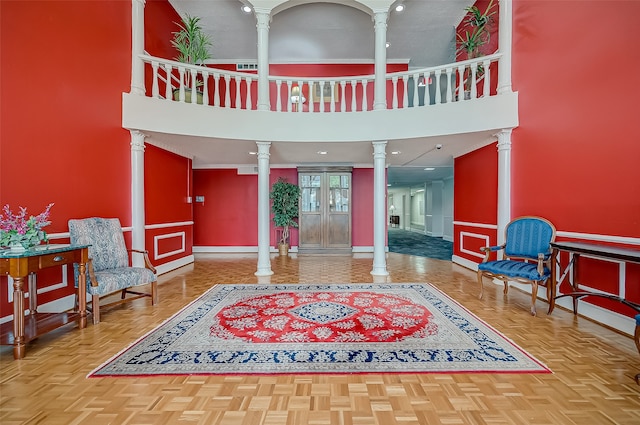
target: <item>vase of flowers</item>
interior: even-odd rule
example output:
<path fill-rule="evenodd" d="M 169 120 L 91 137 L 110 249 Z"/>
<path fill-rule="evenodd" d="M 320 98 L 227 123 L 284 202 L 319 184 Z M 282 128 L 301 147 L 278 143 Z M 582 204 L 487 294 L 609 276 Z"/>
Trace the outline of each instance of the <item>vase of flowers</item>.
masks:
<path fill-rule="evenodd" d="M 8 204 L 4 206 L 0 215 L 0 246 L 5 247 L 9 247 L 12 251 L 17 252 L 24 251 L 39 244 L 43 241 L 48 242 L 47 235 L 43 228 L 50 224 L 49 217 L 51 208 L 54 204 L 50 203 L 43 212 L 36 216 L 28 216 L 26 207 L 19 207 L 20 213 L 14 214 L 11 210 Z"/>

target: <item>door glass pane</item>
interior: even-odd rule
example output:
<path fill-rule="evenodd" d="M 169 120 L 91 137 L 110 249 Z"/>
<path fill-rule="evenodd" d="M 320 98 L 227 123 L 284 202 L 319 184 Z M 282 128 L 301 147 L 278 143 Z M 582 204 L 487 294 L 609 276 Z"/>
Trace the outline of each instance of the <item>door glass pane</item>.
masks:
<path fill-rule="evenodd" d="M 332 188 L 339 188 L 341 184 L 341 176 L 335 175 L 330 175 L 329 178 L 329 187 Z"/>
<path fill-rule="evenodd" d="M 318 188 L 310 188 L 301 188 L 301 202 L 300 206 L 302 212 L 318 212 L 320 209 L 320 196 Z"/>

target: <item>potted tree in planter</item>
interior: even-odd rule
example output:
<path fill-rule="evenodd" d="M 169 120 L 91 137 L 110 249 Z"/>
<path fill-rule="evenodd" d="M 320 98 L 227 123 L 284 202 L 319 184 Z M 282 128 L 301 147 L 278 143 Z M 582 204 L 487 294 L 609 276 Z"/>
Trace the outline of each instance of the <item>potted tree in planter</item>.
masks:
<path fill-rule="evenodd" d="M 489 42 L 491 26 L 493 22 L 493 15 L 497 14 L 494 8 L 494 0 L 490 0 L 483 13 L 475 4 L 464 9 L 468 12 L 463 26 L 457 36 L 456 57 L 460 60 L 468 60 L 478 58 L 484 55 L 480 48 Z M 472 83 L 471 79 L 472 75 L 470 66 L 465 72 L 464 84 L 465 96 L 467 96 L 471 88 Z M 477 70 L 477 77 L 482 76 L 484 69 L 480 64 Z"/>
<path fill-rule="evenodd" d="M 281 177 L 271 186 L 270 198 L 272 201 L 271 211 L 273 214 L 273 221 L 276 227 L 282 227 L 282 233 L 278 243 L 279 253 L 282 257 L 288 255 L 289 245 L 290 227 L 298 228 L 298 224 L 295 220 L 299 217 L 299 201 L 301 193 L 299 186 L 295 184 L 287 182 L 285 178 Z"/>
<path fill-rule="evenodd" d="M 177 50 L 178 55 L 174 60 L 184 63 L 196 65 L 203 65 L 206 60 L 212 58 L 209 49 L 213 44 L 210 35 L 205 33 L 200 24 L 200 17 L 185 15 L 182 19 L 181 23 L 175 22 L 180 29 L 173 33 L 173 38 L 170 43 Z M 188 70 L 185 74 L 185 102 L 191 102 L 191 74 Z M 179 101 L 179 89 L 174 90 L 174 99 Z M 202 105 L 202 94 L 199 90 L 197 102 Z M 197 80 L 196 86 L 203 84 Z"/>

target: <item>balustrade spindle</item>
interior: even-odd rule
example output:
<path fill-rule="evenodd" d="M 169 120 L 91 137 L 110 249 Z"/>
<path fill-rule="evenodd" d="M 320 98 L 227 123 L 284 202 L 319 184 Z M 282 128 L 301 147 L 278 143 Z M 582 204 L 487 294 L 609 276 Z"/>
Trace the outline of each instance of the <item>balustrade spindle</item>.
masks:
<path fill-rule="evenodd" d="M 241 81 L 240 77 L 236 76 L 234 78 L 236 88 L 235 99 L 235 109 L 241 109 L 241 98 L 240 89 Z"/>
<path fill-rule="evenodd" d="M 208 88 L 209 73 L 205 71 L 204 70 L 202 74 L 203 84 L 203 104 L 205 105 L 209 105 L 209 101 L 208 97 L 209 93 Z"/>
<path fill-rule="evenodd" d="M 398 79 L 395 75 L 392 79 L 392 90 L 393 94 L 392 99 L 392 109 L 398 109 L 398 105 L 397 86 Z"/>
<path fill-rule="evenodd" d="M 172 66 L 168 64 L 164 66 L 166 78 L 165 93 L 165 99 L 168 100 L 173 100 L 172 87 Z"/>
<path fill-rule="evenodd" d="M 194 104 L 197 103 L 197 71 L 193 69 L 190 70 L 191 80 L 191 96 L 190 103 Z"/>
<path fill-rule="evenodd" d="M 247 77 L 246 82 L 247 90 L 246 109 L 248 110 L 252 110 L 252 106 L 251 89 L 252 79 L 251 77 Z"/>
<path fill-rule="evenodd" d="M 354 112 L 357 110 L 356 97 L 356 87 L 357 81 L 355 80 L 351 80 L 351 89 L 352 87 L 351 94 L 351 111 Z"/>
<path fill-rule="evenodd" d="M 458 101 L 462 101 L 466 100 L 464 94 L 464 87 L 465 81 L 464 77 L 465 67 L 463 66 L 459 66 L 458 69 L 459 82 L 457 90 L 458 94 L 457 99 Z"/>
<path fill-rule="evenodd" d="M 471 73 L 470 77 L 471 83 L 471 99 L 475 99 L 477 96 L 477 70 L 478 64 L 476 63 L 471 65 Z"/>
<path fill-rule="evenodd" d="M 367 90 L 368 81 L 366 80 L 362 80 L 363 91 L 362 102 L 362 107 L 361 111 L 367 111 L 368 109 Z"/>
<path fill-rule="evenodd" d="M 337 101 L 335 98 L 334 89 L 335 91 L 335 81 L 331 81 L 330 83 L 331 93 L 331 97 L 330 110 L 331 112 L 335 112 L 335 105 Z"/>
<path fill-rule="evenodd" d="M 409 108 L 408 107 L 408 81 L 409 77 L 408 75 L 404 75 L 402 79 L 403 83 L 403 109 Z"/>
<path fill-rule="evenodd" d="M 452 85 L 452 73 L 453 71 L 451 67 L 450 67 L 446 69 L 446 102 L 451 104 L 452 100 L 452 92 L 453 94 Z"/>
<path fill-rule="evenodd" d="M 346 99 L 345 101 L 346 93 L 346 81 L 342 80 L 343 81 L 340 81 L 341 92 L 340 105 L 340 112 L 346 112 Z"/>
<path fill-rule="evenodd" d="M 159 97 L 158 74 L 158 68 L 159 64 L 157 61 L 153 61 L 151 62 L 153 75 L 152 80 L 152 97 L 157 98 Z"/>
<path fill-rule="evenodd" d="M 314 83 L 312 80 L 307 83 L 308 87 L 308 92 L 309 100 L 308 98 L 309 104 L 309 112 L 314 112 L 313 88 Z M 302 108 L 298 108 L 301 110 L 298 112 L 302 112 Z M 301 97 L 302 95 L 302 88 L 301 90 Z"/>
<path fill-rule="evenodd" d="M 220 74 L 218 73 L 214 73 L 214 106 L 219 107 L 220 105 Z"/>
<path fill-rule="evenodd" d="M 488 60 L 483 61 L 484 76 L 483 97 L 486 97 L 485 98 L 490 96 L 490 61 Z"/>

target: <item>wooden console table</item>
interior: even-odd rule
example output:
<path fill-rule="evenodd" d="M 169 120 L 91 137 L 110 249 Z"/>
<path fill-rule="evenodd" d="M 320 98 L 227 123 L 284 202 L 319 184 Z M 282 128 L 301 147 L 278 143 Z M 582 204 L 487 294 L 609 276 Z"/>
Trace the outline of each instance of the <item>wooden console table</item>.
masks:
<path fill-rule="evenodd" d="M 572 297 L 573 301 L 573 312 L 577 315 L 578 305 L 578 300 L 587 296 L 592 296 L 610 299 L 620 302 L 639 313 L 636 317 L 636 324 L 640 313 L 640 304 L 625 299 L 616 295 L 593 292 L 580 289 L 577 277 L 578 273 L 579 259 L 581 255 L 587 255 L 592 257 L 615 260 L 625 262 L 640 263 L 640 250 L 639 250 L 587 243 L 565 242 L 553 242 L 550 244 L 553 251 L 551 267 L 554 271 L 557 266 L 557 255 L 559 251 L 564 251 L 572 254 L 570 262 L 565 268 L 560 279 L 561 282 L 571 269 L 571 280 L 569 281 L 571 288 L 571 292 L 553 297 L 550 301 L 549 315 L 555 306 L 555 300 L 562 297 Z M 634 341 L 640 353 L 640 324 L 637 324 L 634 334 Z M 553 288 L 557 288 L 557 273 L 553 273 L 554 281 L 552 282 Z M 636 383 L 640 384 L 640 374 L 635 376 Z"/>
<path fill-rule="evenodd" d="M 13 279 L 13 321 L 0 325 L 0 345 L 13 345 L 14 359 L 24 358 L 26 343 L 45 333 L 77 320 L 80 328 L 85 328 L 87 323 L 85 266 L 88 260 L 88 245 L 40 245 L 26 251 L 19 253 L 8 250 L 0 250 L 0 273 L 9 276 Z M 35 277 L 29 278 L 29 274 L 34 274 L 43 269 L 73 263 L 79 264 L 78 304 L 78 312 L 48 313 L 38 313 Z M 29 283 L 29 313 L 25 316 L 24 297 L 24 282 L 26 277 Z"/>

